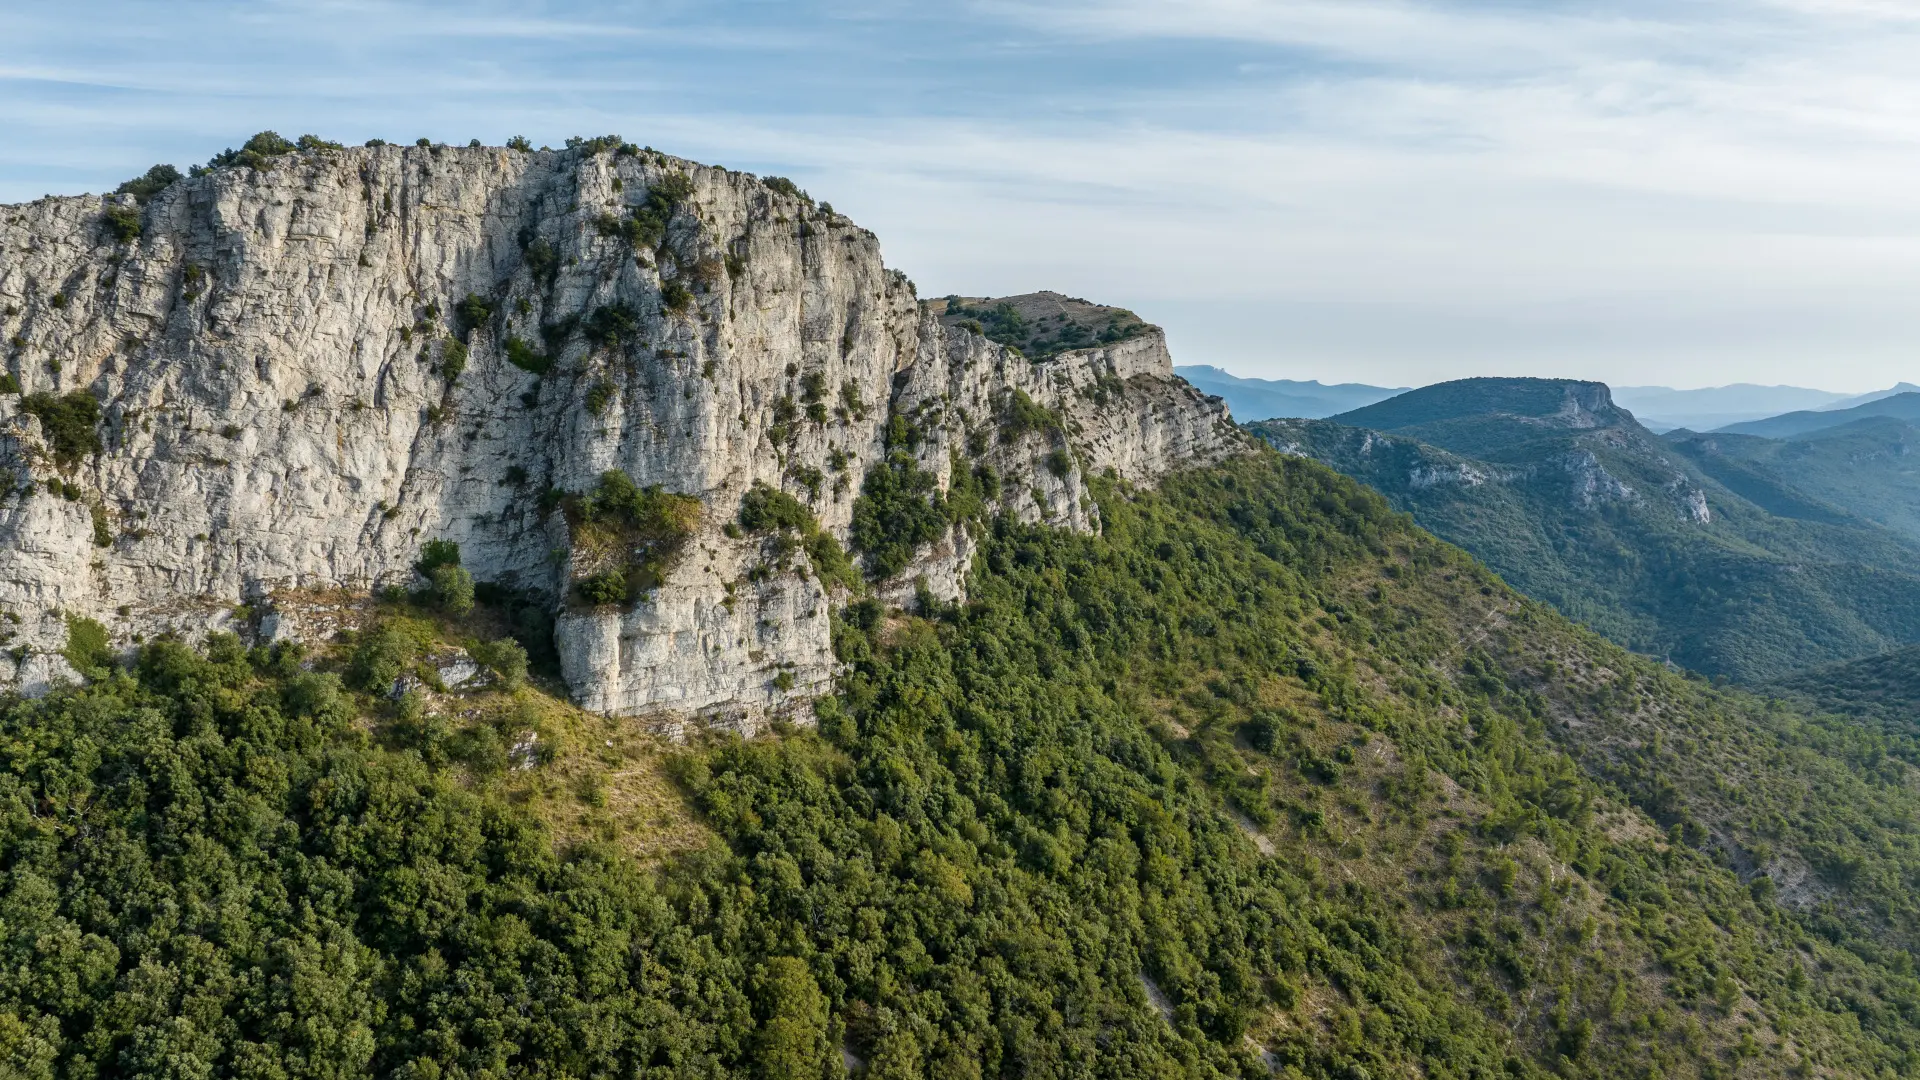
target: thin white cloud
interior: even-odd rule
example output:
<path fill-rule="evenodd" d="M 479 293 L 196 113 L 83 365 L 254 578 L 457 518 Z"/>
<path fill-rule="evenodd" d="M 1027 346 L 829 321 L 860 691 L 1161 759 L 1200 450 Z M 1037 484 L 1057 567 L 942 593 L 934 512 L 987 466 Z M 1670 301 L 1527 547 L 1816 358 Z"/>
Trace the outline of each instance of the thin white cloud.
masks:
<path fill-rule="evenodd" d="M 1056 288 L 1170 312 L 1177 338 L 1253 372 L 1414 382 L 1516 363 L 1638 382 L 1790 380 L 1814 352 L 1837 389 L 1912 378 L 1920 324 L 1920 113 L 1920 9 L 1868 0 L 1705 0 L 1581 7 L 1360 0 L 1078 0 L 1049 4 L 983 0 L 928 42 L 925 10 L 878 2 L 788 18 L 706 17 L 695 4 L 434 5 L 304 0 L 294 3 L 137 9 L 100 34 L 42 8 L 0 17 L 0 196 L 26 197 L 82 174 L 97 188 L 162 158 L 196 161 L 262 127 L 354 138 L 534 136 L 613 131 L 696 158 L 790 174 L 879 232 L 892 259 L 934 292 Z M 190 41 L 161 12 L 232 13 Z M 1216 304 L 1284 313 L 1302 332 L 1223 316 Z"/>

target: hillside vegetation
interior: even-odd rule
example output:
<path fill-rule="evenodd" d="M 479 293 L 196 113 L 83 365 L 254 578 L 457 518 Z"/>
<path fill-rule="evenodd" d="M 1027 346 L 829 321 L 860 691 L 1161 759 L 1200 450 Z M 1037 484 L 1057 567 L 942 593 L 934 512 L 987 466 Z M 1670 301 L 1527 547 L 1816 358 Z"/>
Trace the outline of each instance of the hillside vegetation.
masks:
<path fill-rule="evenodd" d="M 1423 388 L 1326 421 L 1268 421 L 1249 428 L 1274 446 L 1314 458 L 1370 485 L 1425 526 L 1483 559 L 1515 587 L 1630 648 L 1703 672 L 1757 684 L 1797 669 L 1868 655 L 1920 639 L 1920 541 L 1842 506 L 1836 488 L 1796 487 L 1746 460 L 1656 438 L 1611 403 L 1604 385 L 1560 380 L 1474 379 Z M 1864 478 L 1872 469 L 1830 459 L 1829 472 L 1849 468 Z M 1859 481 L 1861 491 L 1895 482 L 1891 464 L 1884 482 Z M 1745 441 L 1709 435 L 1701 446 Z"/>
<path fill-rule="evenodd" d="M 1911 762 L 1920 763 L 1920 646 L 1912 646 L 1871 657 L 1803 672 L 1774 683 L 1767 689 L 1799 698 L 1807 709 L 1838 713 L 1867 722 L 1887 737 L 1889 751 Z"/>
<path fill-rule="evenodd" d="M 1849 515 L 1882 525 L 1920 543 L 1920 428 L 1898 418 L 1874 416 L 1789 439 L 1771 439 L 1748 435 L 1673 433 L 1670 444 L 1703 471 L 1733 491 L 1774 513 L 1840 519 Z"/>
<path fill-rule="evenodd" d="M 929 307 L 948 327 L 966 329 L 1011 348 L 1032 360 L 1041 360 L 1068 351 L 1111 344 L 1156 332 L 1156 328 L 1128 309 L 1097 304 L 1049 291 L 996 298 L 974 298 L 951 296 L 929 302 Z"/>
<path fill-rule="evenodd" d="M 0 1068 L 14 1076 L 795 1077 L 1526 1077 L 1894 1076 L 1920 1068 L 1920 981 L 1913 976 L 1914 776 L 1865 734 L 1687 680 L 1623 652 L 1523 598 L 1356 484 L 1307 461 L 1270 454 L 1173 478 L 1157 493 L 1099 485 L 1104 536 L 982 519 L 968 603 L 903 613 L 858 600 L 840 614 L 835 642 L 848 670 L 813 730 L 685 747 L 602 746 L 600 730 L 530 686 L 389 696 L 386 680 L 470 625 L 401 605 L 324 656 L 215 640 L 205 655 L 162 641 L 84 688 L 0 706 Z M 664 768 L 677 780 L 623 811 L 613 796 Z"/>

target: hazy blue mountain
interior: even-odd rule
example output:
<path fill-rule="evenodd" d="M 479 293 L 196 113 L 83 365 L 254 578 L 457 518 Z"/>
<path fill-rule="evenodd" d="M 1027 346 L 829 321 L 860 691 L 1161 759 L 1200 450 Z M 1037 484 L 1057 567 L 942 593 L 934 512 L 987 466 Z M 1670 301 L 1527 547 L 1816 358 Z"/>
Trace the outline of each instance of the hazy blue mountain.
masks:
<path fill-rule="evenodd" d="M 1616 406 L 1604 384 L 1563 380 L 1483 378 L 1436 384 L 1325 420 L 1278 420 L 1251 424 L 1250 429 L 1278 448 L 1311 457 L 1372 486 L 1425 527 L 1480 557 L 1518 588 L 1638 651 L 1666 657 L 1693 669 L 1747 681 L 1764 681 L 1810 665 L 1848 660 L 1920 640 L 1920 541 L 1859 514 L 1826 493 L 1812 495 L 1735 457 L 1702 465 Z"/>
<path fill-rule="evenodd" d="M 1612 387 L 1613 402 L 1631 411 L 1641 424 L 1656 433 L 1678 428 L 1706 431 L 1745 421 L 1765 418 L 1791 411 L 1861 403 L 1842 393 L 1792 386 L 1768 386 L 1740 383 L 1717 387 L 1683 390 L 1659 386 Z"/>
<path fill-rule="evenodd" d="M 1734 424 L 1715 429 L 1715 433 L 1755 435 L 1775 439 L 1788 439 L 1826 429 L 1839 427 L 1867 417 L 1892 417 L 1908 421 L 1920 421 L 1920 391 L 1906 391 L 1843 409 L 1793 412 L 1764 419 Z"/>
<path fill-rule="evenodd" d="M 1907 392 L 1920 391 L 1920 385 L 1903 381 L 1893 387 L 1856 396 L 1822 407 L 1824 409 L 1845 409 Z"/>
<path fill-rule="evenodd" d="M 1244 422 L 1275 417 L 1320 418 L 1361 407 L 1405 392 L 1407 388 L 1386 388 L 1357 383 L 1323 384 L 1317 381 L 1271 380 L 1237 377 L 1220 368 L 1206 365 L 1175 366 L 1174 372 L 1204 392 L 1225 398 L 1235 419 Z"/>

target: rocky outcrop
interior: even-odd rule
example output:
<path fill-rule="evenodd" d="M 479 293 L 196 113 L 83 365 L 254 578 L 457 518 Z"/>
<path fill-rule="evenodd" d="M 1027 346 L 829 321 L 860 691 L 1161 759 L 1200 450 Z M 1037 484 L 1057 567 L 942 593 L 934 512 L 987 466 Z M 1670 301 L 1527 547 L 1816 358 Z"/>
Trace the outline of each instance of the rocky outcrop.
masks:
<path fill-rule="evenodd" d="M 307 591 L 407 584 L 425 540 L 455 540 L 475 578 L 543 598 L 557 616 L 556 643 L 576 698 L 597 710 L 721 717 L 744 726 L 805 701 L 830 681 L 829 595 L 803 557 L 774 564 L 762 539 L 727 529 L 756 483 L 802 498 L 825 530 L 845 542 L 864 475 L 891 452 L 907 453 L 944 488 L 956 467 L 989 466 L 1000 479 L 1001 509 L 1082 529 L 1098 526 L 1083 478 L 1097 470 L 1140 481 L 1241 447 L 1222 409 L 1176 379 L 1158 331 L 1035 363 L 923 310 L 908 279 L 883 265 L 876 237 L 783 184 L 601 141 L 558 152 L 439 147 L 315 149 L 175 182 L 142 208 L 130 196 L 57 198 L 0 209 L 0 334 L 17 391 L 0 397 L 0 609 L 16 620 L 0 682 L 17 681 L 24 658 L 57 652 L 69 613 L 105 622 L 117 642 L 226 625 L 241 602 L 288 634 L 303 624 L 291 598 Z M 700 499 L 699 525 L 661 584 L 633 604 L 586 606 L 571 588 L 583 565 L 556 494 L 590 490 L 607 470 Z M 957 596 L 971 547 L 961 528 L 923 550 L 889 588 Z M 1017 395 L 1055 423 L 1007 425 Z M 99 419 L 77 426 L 61 405 L 92 402 Z"/>

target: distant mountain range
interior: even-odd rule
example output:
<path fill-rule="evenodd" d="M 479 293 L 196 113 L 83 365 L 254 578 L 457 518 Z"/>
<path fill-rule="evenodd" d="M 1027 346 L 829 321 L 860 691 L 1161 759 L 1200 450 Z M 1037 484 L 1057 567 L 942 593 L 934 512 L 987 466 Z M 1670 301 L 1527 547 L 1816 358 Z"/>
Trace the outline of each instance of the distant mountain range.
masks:
<path fill-rule="evenodd" d="M 1237 377 L 1216 366 L 1175 366 L 1175 373 L 1206 393 L 1224 398 L 1235 419 L 1243 422 L 1278 417 L 1320 418 L 1351 410 L 1406 392 L 1406 388 L 1386 388 L 1356 383 L 1326 385 L 1317 381 L 1271 380 Z"/>
<path fill-rule="evenodd" d="M 1920 388 L 1915 388 L 1844 408 L 1823 410 L 1803 410 L 1751 421 L 1727 425 L 1713 430 L 1719 433 L 1750 435 L 1773 439 L 1792 438 L 1843 426 L 1867 417 L 1892 417 L 1908 421 L 1920 420 Z"/>
<path fill-rule="evenodd" d="M 1632 412 L 1636 421 L 1654 433 L 1684 428 L 1692 431 L 1743 430 L 1735 425 L 1783 418 L 1787 414 L 1838 412 L 1920 389 L 1916 384 L 1903 382 L 1891 388 L 1859 395 L 1794 386 L 1739 383 L 1725 386 L 1684 390 L 1661 386 L 1611 387 L 1613 404 Z M 1224 398 L 1237 421 L 1244 423 L 1271 418 L 1326 418 L 1406 393 L 1408 388 L 1389 388 L 1360 383 L 1324 384 L 1317 381 L 1275 380 L 1240 377 L 1213 365 L 1176 366 L 1175 372 L 1203 391 Z M 1813 426 L 1785 432 L 1794 435 Z"/>
<path fill-rule="evenodd" d="M 1792 386 L 1767 386 L 1743 383 L 1709 388 L 1682 390 L 1659 386 L 1612 387 L 1614 403 L 1631 411 L 1642 425 L 1657 433 L 1684 427 L 1696 431 L 1708 431 L 1791 412 L 1840 410 L 1920 388 L 1904 381 L 1893 388 L 1857 395 Z"/>
<path fill-rule="evenodd" d="M 1613 402 L 1630 411 L 1643 426 L 1657 432 L 1680 428 L 1705 431 L 1744 421 L 1759 419 L 1791 411 L 1815 409 L 1844 403 L 1851 396 L 1843 393 L 1790 386 L 1767 386 L 1744 383 L 1718 387 L 1682 390 L 1661 386 L 1612 387 Z"/>
<path fill-rule="evenodd" d="M 1812 449 L 1767 449 L 1778 444 L 1718 435 L 1662 440 L 1616 405 L 1604 384 L 1563 380 L 1484 378 L 1430 385 L 1326 420 L 1265 420 L 1249 428 L 1278 448 L 1315 458 L 1376 488 L 1423 526 L 1478 556 L 1516 586 L 1628 646 L 1704 672 L 1758 683 L 1803 668 L 1872 654 L 1920 639 L 1920 508 L 1905 500 L 1897 511 L 1868 512 L 1903 482 L 1904 436 L 1878 429 Z M 1850 463 L 1848 456 L 1871 447 L 1877 464 Z"/>

